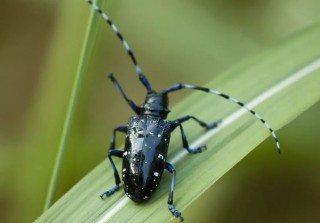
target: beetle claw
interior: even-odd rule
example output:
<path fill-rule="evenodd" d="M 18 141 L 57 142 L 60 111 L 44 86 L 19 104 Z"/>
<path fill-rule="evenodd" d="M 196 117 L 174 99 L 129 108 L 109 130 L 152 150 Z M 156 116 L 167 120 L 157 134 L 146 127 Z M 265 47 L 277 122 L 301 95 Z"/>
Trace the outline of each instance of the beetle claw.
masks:
<path fill-rule="evenodd" d="M 207 129 L 213 129 L 219 126 L 222 122 L 222 120 L 219 120 L 215 122 L 207 125 Z"/>
<path fill-rule="evenodd" d="M 109 190 L 105 192 L 100 195 L 100 198 L 104 200 L 105 198 L 110 196 L 120 188 L 118 187 L 120 186 L 116 185 Z"/>
<path fill-rule="evenodd" d="M 182 213 L 177 210 L 176 211 L 175 207 L 171 204 L 168 205 L 169 210 L 175 217 L 180 219 L 180 222 L 184 221 L 184 219 L 181 214 Z"/>
<path fill-rule="evenodd" d="M 203 149 L 207 149 L 206 145 L 202 145 L 196 148 L 188 148 L 187 150 L 188 152 L 193 154 L 202 152 Z"/>

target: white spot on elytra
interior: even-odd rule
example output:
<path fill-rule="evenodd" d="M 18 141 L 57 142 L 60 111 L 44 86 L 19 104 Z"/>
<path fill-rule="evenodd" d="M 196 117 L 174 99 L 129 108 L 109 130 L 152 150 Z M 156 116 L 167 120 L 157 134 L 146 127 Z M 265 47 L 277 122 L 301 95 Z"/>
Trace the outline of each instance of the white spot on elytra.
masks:
<path fill-rule="evenodd" d="M 124 157 L 127 156 L 127 152 L 126 150 L 123 154 Z"/>
<path fill-rule="evenodd" d="M 154 176 L 158 177 L 159 175 L 159 173 L 158 172 L 154 172 Z"/>
<path fill-rule="evenodd" d="M 161 158 L 163 160 L 164 159 L 163 155 L 159 154 L 158 153 L 158 158 Z"/>
<path fill-rule="evenodd" d="M 123 172 L 126 172 L 126 168 L 125 169 L 124 167 Z"/>

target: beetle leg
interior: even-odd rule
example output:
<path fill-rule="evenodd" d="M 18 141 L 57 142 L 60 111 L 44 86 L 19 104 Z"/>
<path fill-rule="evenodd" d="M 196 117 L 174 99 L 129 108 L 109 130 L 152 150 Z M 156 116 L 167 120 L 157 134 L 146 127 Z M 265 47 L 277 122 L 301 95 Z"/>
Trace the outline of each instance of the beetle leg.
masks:
<path fill-rule="evenodd" d="M 127 133 L 127 128 L 128 130 L 127 126 L 117 126 L 113 131 L 113 132 L 112 136 L 109 150 L 111 150 L 115 149 L 116 135 L 117 130 L 118 132 Z"/>
<path fill-rule="evenodd" d="M 101 194 L 100 196 L 103 200 L 106 196 L 109 196 L 113 194 L 113 193 L 119 189 L 119 186 L 121 182 L 119 175 L 113 160 L 111 156 L 116 156 L 122 158 L 124 152 L 119 150 L 113 149 L 109 151 L 108 156 L 110 162 L 114 173 L 115 183 L 116 185 L 114 186 L 109 190 Z"/>
<path fill-rule="evenodd" d="M 174 130 L 178 125 L 180 128 L 182 138 L 183 146 L 189 153 L 197 153 L 201 152 L 204 147 L 206 150 L 206 145 L 202 145 L 196 148 L 190 148 L 185 133 L 181 124 L 182 123 L 190 119 L 192 119 L 194 120 L 203 127 L 204 127 L 207 129 L 212 129 L 217 127 L 221 122 L 221 120 L 218 121 L 210 124 L 206 124 L 206 123 L 200 120 L 195 117 L 190 115 L 187 115 L 173 121 L 173 125 L 172 129 Z"/>
<path fill-rule="evenodd" d="M 187 116 L 184 116 L 175 120 L 174 122 L 173 120 L 174 126 L 175 127 L 176 127 L 180 124 L 191 119 L 195 120 L 198 124 L 207 129 L 212 129 L 217 127 L 222 121 L 223 120 L 219 120 L 219 121 L 208 124 L 202 121 L 195 117 L 190 115 L 185 115 Z"/>
<path fill-rule="evenodd" d="M 117 88 L 120 92 L 121 94 L 127 102 L 129 105 L 134 111 L 137 115 L 140 113 L 140 107 L 136 105 L 133 101 L 128 98 L 127 97 L 119 83 L 115 78 L 112 73 L 107 77 L 109 77 L 111 81 L 115 84 Z"/>
<path fill-rule="evenodd" d="M 119 186 L 121 182 L 117 169 L 112 158 L 112 156 L 115 156 L 121 158 L 123 157 L 123 151 L 117 150 L 115 149 L 116 133 L 117 131 L 125 133 L 127 132 L 127 126 L 118 126 L 113 130 L 113 134 L 111 140 L 110 149 L 108 153 L 108 158 L 110 162 L 114 173 L 115 183 L 116 185 L 109 190 L 105 192 L 100 195 L 101 198 L 104 199 L 104 197 L 112 195 L 113 193 L 119 189 Z"/>
<path fill-rule="evenodd" d="M 173 204 L 173 196 L 175 181 L 175 177 L 176 171 L 173 165 L 167 162 L 166 163 L 165 168 L 172 174 L 172 178 L 171 183 L 169 194 L 168 201 L 168 208 L 171 213 L 177 218 L 179 218 L 181 222 L 185 220 L 184 219 L 179 211 L 176 209 L 175 208 Z"/>
<path fill-rule="evenodd" d="M 183 147 L 190 153 L 192 153 L 192 154 L 201 152 L 203 148 L 206 149 L 206 145 L 204 144 L 196 148 L 190 148 L 185 133 L 181 124 L 179 124 L 180 129 L 182 138 Z"/>

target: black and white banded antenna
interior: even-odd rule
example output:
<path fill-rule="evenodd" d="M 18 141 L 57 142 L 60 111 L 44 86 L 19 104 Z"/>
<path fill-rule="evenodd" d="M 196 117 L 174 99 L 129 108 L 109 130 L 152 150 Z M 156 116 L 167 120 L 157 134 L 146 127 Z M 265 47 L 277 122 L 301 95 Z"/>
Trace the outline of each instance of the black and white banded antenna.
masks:
<path fill-rule="evenodd" d="M 112 29 L 116 34 L 121 41 L 126 50 L 134 64 L 135 68 L 140 80 L 142 83 L 146 88 L 148 92 L 152 92 L 152 88 L 145 75 L 143 75 L 141 68 L 138 63 L 132 51 L 127 42 L 119 31 L 115 25 L 110 19 L 107 14 L 100 9 L 100 7 L 90 0 L 86 0 L 93 8 L 96 11 L 101 15 L 106 22 L 110 25 Z"/>
<path fill-rule="evenodd" d="M 246 105 L 238 100 L 234 98 L 215 90 L 203 87 L 193 85 L 185 84 L 177 84 L 172 86 L 171 86 L 162 91 L 161 93 L 166 94 L 175 91 L 183 89 L 193 89 L 202 91 L 216 95 L 217 95 L 235 103 L 241 107 L 245 109 L 253 115 L 264 124 L 265 127 L 270 131 L 272 136 L 274 139 L 275 140 L 278 152 L 280 155 L 280 145 L 279 141 L 276 136 L 275 132 L 267 122 L 257 113 L 251 109 Z"/>

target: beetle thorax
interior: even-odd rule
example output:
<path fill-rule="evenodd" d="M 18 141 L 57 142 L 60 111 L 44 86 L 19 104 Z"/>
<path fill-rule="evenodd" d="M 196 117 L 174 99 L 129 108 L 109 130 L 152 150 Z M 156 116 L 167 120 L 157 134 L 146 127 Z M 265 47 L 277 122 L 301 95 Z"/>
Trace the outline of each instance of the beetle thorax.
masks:
<path fill-rule="evenodd" d="M 169 103 L 167 94 L 152 92 L 147 94 L 144 104 L 141 106 L 142 110 L 142 114 L 149 115 L 157 116 L 162 118 L 166 118 L 168 113 L 171 111 L 168 108 L 168 103 Z"/>

